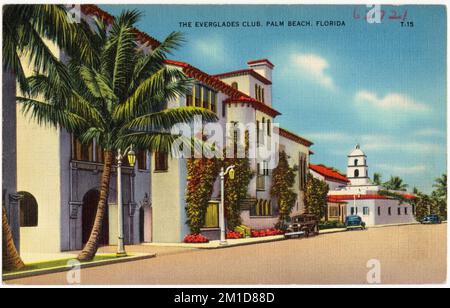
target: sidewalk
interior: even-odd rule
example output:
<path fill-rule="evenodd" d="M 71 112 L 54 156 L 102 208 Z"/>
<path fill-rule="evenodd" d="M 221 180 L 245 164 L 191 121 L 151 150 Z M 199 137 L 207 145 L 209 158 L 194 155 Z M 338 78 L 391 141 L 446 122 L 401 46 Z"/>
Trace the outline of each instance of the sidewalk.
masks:
<path fill-rule="evenodd" d="M 187 248 L 210 249 L 216 249 L 234 247 L 254 244 L 271 242 L 284 240 L 285 239 L 283 235 L 275 235 L 277 236 L 258 237 L 254 238 L 232 239 L 227 239 L 227 245 L 220 245 L 220 241 L 216 240 L 208 243 L 200 243 L 196 244 L 186 243 L 146 243 L 142 244 L 143 246 L 164 247 L 174 247 Z"/>

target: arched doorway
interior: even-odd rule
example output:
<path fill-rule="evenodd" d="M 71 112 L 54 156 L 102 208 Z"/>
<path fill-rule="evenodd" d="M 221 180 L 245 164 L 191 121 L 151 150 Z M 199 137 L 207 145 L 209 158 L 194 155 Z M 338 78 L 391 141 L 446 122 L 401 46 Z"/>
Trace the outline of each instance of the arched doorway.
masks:
<path fill-rule="evenodd" d="M 100 194 L 98 190 L 92 189 L 85 194 L 83 198 L 82 213 L 82 239 L 83 245 L 86 244 L 89 239 L 94 223 L 98 205 Z M 109 245 L 109 216 L 108 207 L 107 207 L 103 223 L 102 233 L 99 242 L 100 245 Z"/>

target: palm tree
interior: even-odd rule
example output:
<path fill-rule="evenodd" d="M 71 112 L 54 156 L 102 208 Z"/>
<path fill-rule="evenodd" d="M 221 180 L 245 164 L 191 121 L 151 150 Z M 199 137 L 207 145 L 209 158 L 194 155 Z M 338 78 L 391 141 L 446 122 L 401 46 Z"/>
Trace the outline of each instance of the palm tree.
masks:
<path fill-rule="evenodd" d="M 373 183 L 376 185 L 382 185 L 382 175 L 379 173 L 374 173 L 373 178 Z"/>
<path fill-rule="evenodd" d="M 447 193 L 447 174 L 444 174 L 440 177 L 435 179 L 435 184 L 432 186 L 436 188 L 434 192 L 434 193 L 437 197 L 444 198 L 446 201 Z"/>
<path fill-rule="evenodd" d="M 15 155 L 16 142 L 15 138 L 16 120 L 16 81 L 23 93 L 27 93 L 29 86 L 24 72 L 22 60 L 32 64 L 34 70 L 53 75 L 54 82 L 67 80 L 68 76 L 62 68 L 61 64 L 44 41 L 55 43 L 59 48 L 63 48 L 69 55 L 77 54 L 88 62 L 92 60 L 92 49 L 83 29 L 87 27 L 86 23 L 77 24 L 71 23 L 67 17 L 67 13 L 63 5 L 4 5 L 3 10 L 2 38 L 3 81 L 2 85 L 3 133 L 4 150 L 3 155 L 3 172 L 2 177 L 3 187 L 7 194 L 16 191 L 16 160 Z M 3 267 L 7 270 L 18 269 L 24 266 L 16 248 L 13 238 L 11 229 L 7 219 L 6 210 L 2 205 L 3 213 L 2 217 L 3 243 Z"/>
<path fill-rule="evenodd" d="M 390 180 L 384 183 L 383 186 L 387 189 L 389 190 L 406 191 L 408 186 L 405 182 L 404 184 L 403 181 L 400 177 L 396 176 L 391 176 Z"/>
<path fill-rule="evenodd" d="M 147 54 L 137 49 L 134 25 L 141 15 L 136 11 L 124 11 L 112 24 L 110 29 L 100 22 L 96 22 L 96 30 L 90 34 L 98 52 L 92 66 L 75 59 L 71 61 L 66 70 L 70 80 L 68 84 L 59 83 L 55 87 L 51 76 L 41 75 L 32 76 L 28 80 L 30 87 L 30 95 L 16 98 L 23 104 L 23 110 L 25 114 L 29 113 L 39 123 L 48 123 L 54 126 L 59 125 L 71 133 L 83 143 L 88 143 L 94 140 L 104 149 L 104 161 L 99 201 L 93 228 L 88 242 L 77 258 L 81 261 L 88 261 L 93 259 L 98 248 L 99 237 L 103 228 L 102 224 L 107 205 L 111 172 L 115 152 L 119 149 L 124 149 L 131 145 L 137 148 L 170 153 L 172 143 L 180 137 L 170 133 L 171 127 L 177 123 L 189 123 L 197 116 L 202 116 L 204 121 L 217 121 L 216 115 L 205 109 L 193 107 L 166 108 L 167 102 L 187 93 L 193 84 L 179 69 L 169 67 L 164 64 L 168 53 L 180 46 L 183 39 L 180 33 L 175 32 L 171 34 L 155 49 Z"/>

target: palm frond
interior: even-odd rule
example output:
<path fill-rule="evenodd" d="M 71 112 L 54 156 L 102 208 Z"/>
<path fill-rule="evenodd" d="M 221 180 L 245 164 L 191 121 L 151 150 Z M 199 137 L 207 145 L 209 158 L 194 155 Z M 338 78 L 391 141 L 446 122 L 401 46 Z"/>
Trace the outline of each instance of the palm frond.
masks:
<path fill-rule="evenodd" d="M 38 125 L 50 125 L 56 127 L 59 125 L 63 127 L 70 132 L 74 132 L 87 125 L 86 120 L 74 113 L 68 112 L 67 110 L 58 108 L 51 104 L 37 100 L 29 98 L 23 97 L 17 97 L 17 102 L 23 104 L 22 111 L 25 115 L 30 115 L 32 119 L 36 121 Z"/>
<path fill-rule="evenodd" d="M 186 77 L 183 72 L 175 68 L 163 67 L 157 72 L 142 82 L 130 96 L 116 107 L 114 111 L 113 118 L 117 120 L 121 119 L 127 122 L 132 117 L 142 115 L 142 111 L 148 106 L 149 102 L 153 105 L 160 103 L 162 101 L 154 100 L 154 98 L 165 98 L 165 102 L 171 100 L 183 95 L 189 91 L 192 85 L 192 80 Z"/>
<path fill-rule="evenodd" d="M 215 113 L 203 108 L 193 107 L 180 107 L 178 108 L 166 109 L 162 111 L 145 115 L 135 118 L 124 125 L 124 128 L 129 129 L 145 130 L 149 131 L 164 130 L 170 130 L 174 125 L 182 123 L 192 123 L 196 117 L 200 117 L 203 122 L 210 122 L 217 121 L 218 119 Z"/>

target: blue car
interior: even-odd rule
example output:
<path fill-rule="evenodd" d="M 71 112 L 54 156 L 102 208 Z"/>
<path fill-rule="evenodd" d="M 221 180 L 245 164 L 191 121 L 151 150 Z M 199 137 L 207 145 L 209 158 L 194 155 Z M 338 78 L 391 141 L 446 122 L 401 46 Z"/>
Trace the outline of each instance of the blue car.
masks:
<path fill-rule="evenodd" d="M 353 230 L 357 229 L 361 230 L 365 230 L 366 226 L 365 222 L 362 219 L 362 218 L 356 215 L 346 216 L 345 225 L 347 230 Z"/>
<path fill-rule="evenodd" d="M 421 223 L 424 224 L 441 224 L 441 220 L 439 216 L 435 214 L 431 214 L 433 215 L 428 215 L 422 219 Z"/>

